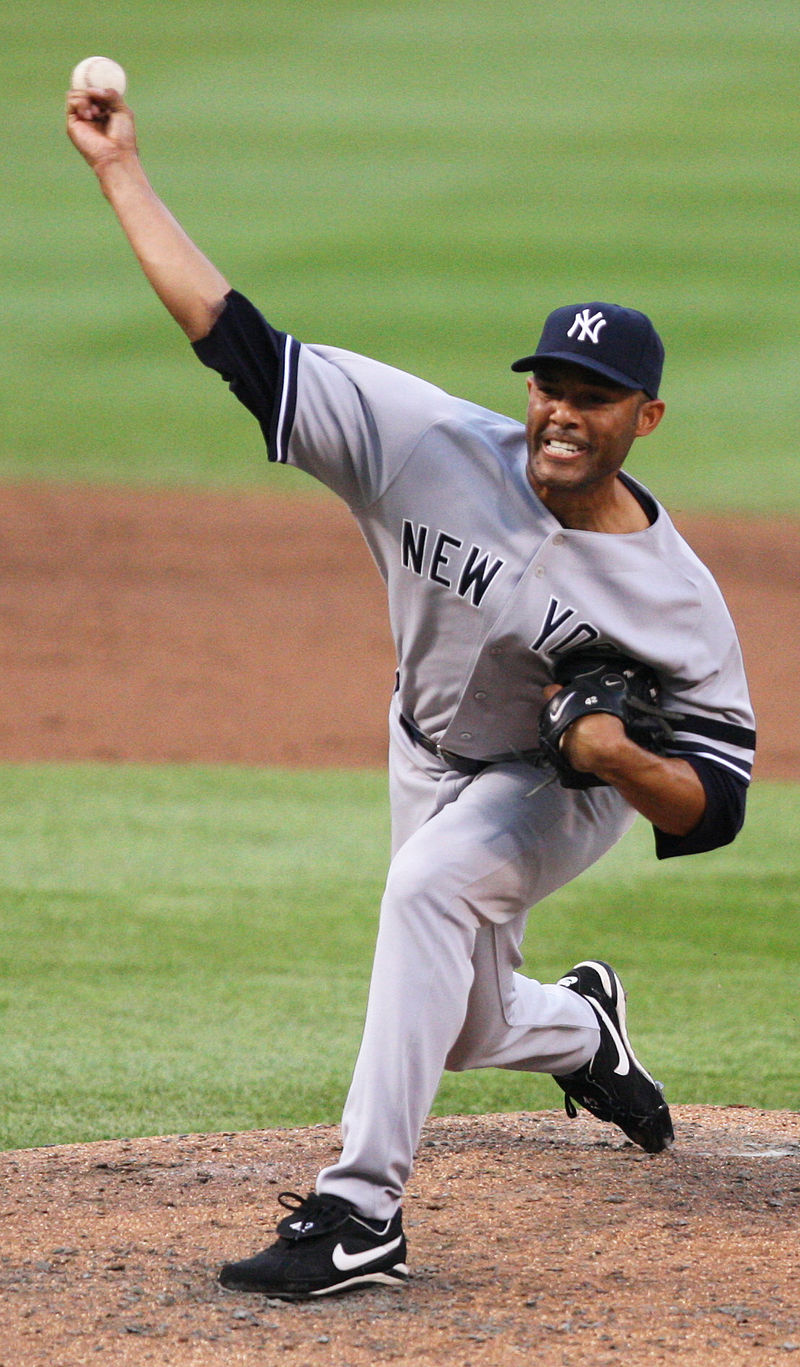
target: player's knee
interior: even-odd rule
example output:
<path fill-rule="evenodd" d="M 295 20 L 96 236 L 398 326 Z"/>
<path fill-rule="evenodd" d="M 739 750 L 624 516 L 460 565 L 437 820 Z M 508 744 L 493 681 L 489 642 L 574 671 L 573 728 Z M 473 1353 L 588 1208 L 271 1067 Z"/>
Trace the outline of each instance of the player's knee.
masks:
<path fill-rule="evenodd" d="M 433 865 L 408 854 L 404 846 L 395 857 L 389 870 L 384 896 L 384 909 L 397 917 L 416 920 L 422 915 L 427 914 L 474 928 L 482 920 L 479 911 L 464 894 L 464 881 L 457 866 L 440 861 Z"/>
<path fill-rule="evenodd" d="M 457 1040 L 445 1059 L 445 1070 L 451 1072 L 459 1072 L 469 1070 L 473 1065 L 473 1051 L 468 1046 Z"/>
<path fill-rule="evenodd" d="M 442 868 L 433 864 L 406 844 L 394 857 L 388 871 L 384 896 L 396 905 L 404 905 L 413 903 L 442 885 Z"/>

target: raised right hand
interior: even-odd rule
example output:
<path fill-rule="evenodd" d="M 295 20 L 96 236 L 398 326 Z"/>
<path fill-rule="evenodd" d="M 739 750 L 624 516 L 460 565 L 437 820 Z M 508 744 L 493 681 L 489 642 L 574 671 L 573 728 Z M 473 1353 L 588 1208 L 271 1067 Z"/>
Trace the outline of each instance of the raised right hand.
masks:
<path fill-rule="evenodd" d="M 128 154 L 137 155 L 137 150 L 134 118 L 132 111 L 117 92 L 110 89 L 93 88 L 87 91 L 69 90 L 67 97 L 67 132 L 71 140 L 91 167 L 96 170 L 105 162 L 118 159 Z"/>
<path fill-rule="evenodd" d="M 206 256 L 198 249 L 153 190 L 138 156 L 133 113 L 116 90 L 93 88 L 88 91 L 70 90 L 67 97 L 67 129 L 69 137 L 95 172 L 102 191 L 115 212 L 145 274 L 159 298 L 193 342 L 207 335 L 222 311 L 231 285 Z"/>

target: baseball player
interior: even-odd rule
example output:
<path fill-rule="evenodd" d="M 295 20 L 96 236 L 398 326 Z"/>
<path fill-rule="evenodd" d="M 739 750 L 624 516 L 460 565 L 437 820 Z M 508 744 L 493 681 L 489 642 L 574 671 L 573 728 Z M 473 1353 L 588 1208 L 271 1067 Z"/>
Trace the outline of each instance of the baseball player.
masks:
<path fill-rule="evenodd" d="M 151 189 L 137 153 L 132 112 L 113 91 L 69 94 L 69 135 L 95 172 L 153 288 L 190 339 L 201 362 L 219 372 L 261 425 L 270 460 L 302 468 L 336 492 L 352 510 L 386 584 L 398 669 L 389 715 L 392 855 L 381 912 L 363 1037 L 344 1111 L 341 1153 L 306 1198 L 284 1192 L 277 1240 L 262 1252 L 222 1267 L 222 1286 L 287 1299 L 319 1296 L 370 1283 L 399 1286 L 408 1278 L 401 1205 L 420 1134 L 444 1069 L 496 1067 L 552 1074 L 564 1092 L 569 1113 L 581 1104 L 651 1153 L 670 1147 L 674 1133 L 663 1091 L 636 1057 L 627 1035 L 624 989 L 615 970 L 599 958 L 583 960 L 554 985 L 518 973 L 528 911 L 611 849 L 640 812 L 652 825 L 658 858 L 688 855 L 730 842 L 741 826 L 756 739 L 737 636 L 719 590 L 651 493 L 622 468 L 633 441 L 654 432 L 665 411 L 659 391 L 664 349 L 649 318 L 634 310 L 605 302 L 583 302 L 551 312 L 536 348 L 511 368 L 528 375 L 527 423 L 496 414 L 377 361 L 329 346 L 303 343 L 269 324 L 196 248 Z M 663 754 L 640 746 L 613 710 L 593 711 L 594 693 L 558 739 L 557 753 L 586 786 L 566 786 L 555 769 L 541 763 L 540 713 L 556 724 L 574 693 L 554 681 L 558 667 L 571 653 L 595 644 L 613 648 L 655 670 L 672 724 Z"/>

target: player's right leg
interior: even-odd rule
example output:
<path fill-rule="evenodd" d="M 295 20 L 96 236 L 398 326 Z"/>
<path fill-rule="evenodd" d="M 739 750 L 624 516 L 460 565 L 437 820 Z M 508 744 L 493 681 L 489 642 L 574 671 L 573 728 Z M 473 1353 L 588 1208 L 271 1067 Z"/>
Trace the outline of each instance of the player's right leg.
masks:
<path fill-rule="evenodd" d="M 595 1012 L 601 1032 L 599 1046 L 590 1061 L 576 1070 L 555 1075 L 555 1080 L 566 1094 L 567 1113 L 574 1118 L 576 1102 L 600 1119 L 616 1124 L 633 1141 L 649 1152 L 657 1153 L 669 1148 L 674 1141 L 672 1122 L 661 1084 L 654 1080 L 635 1055 L 628 1037 L 626 1018 L 626 994 L 618 974 L 609 964 L 598 960 L 586 960 L 576 965 L 558 982 L 588 1002 Z"/>

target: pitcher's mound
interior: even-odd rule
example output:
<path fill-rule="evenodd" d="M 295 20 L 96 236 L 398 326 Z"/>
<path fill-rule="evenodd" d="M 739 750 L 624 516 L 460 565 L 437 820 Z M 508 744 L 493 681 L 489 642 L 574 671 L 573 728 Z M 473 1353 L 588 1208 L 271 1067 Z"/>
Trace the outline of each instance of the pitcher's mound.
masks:
<path fill-rule="evenodd" d="M 561 1112 L 434 1119 L 428 1122 L 404 1209 L 413 1280 L 401 1291 L 373 1290 L 298 1305 L 224 1292 L 214 1282 L 218 1264 L 272 1243 L 280 1190 L 309 1191 L 318 1169 L 338 1151 L 338 1130 L 328 1126 L 257 1133 L 166 1137 L 19 1151 L 6 1155 L 0 1255 L 0 1362 L 5 1367 L 68 1367 L 105 1362 L 119 1367 L 150 1362 L 162 1367 L 269 1367 L 292 1363 L 325 1367 L 372 1367 L 381 1362 L 428 1367 L 491 1367 L 535 1363 L 540 1367 L 753 1364 L 800 1361 L 800 1278 L 797 1255 L 800 1202 L 800 1128 L 797 1114 L 733 1108 L 675 1107 L 676 1148 L 651 1157 L 584 1113 L 571 1123 Z"/>

